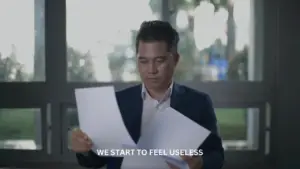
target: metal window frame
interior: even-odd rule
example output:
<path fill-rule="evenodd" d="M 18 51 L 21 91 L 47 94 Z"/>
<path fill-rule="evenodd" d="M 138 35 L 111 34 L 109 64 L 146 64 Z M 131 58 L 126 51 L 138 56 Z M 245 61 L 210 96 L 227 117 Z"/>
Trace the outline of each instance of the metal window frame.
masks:
<path fill-rule="evenodd" d="M 266 154 L 265 156 L 266 142 L 265 138 L 266 128 L 266 103 L 264 102 L 251 102 L 253 103 L 247 102 L 249 103 L 241 102 L 233 102 L 229 103 L 227 102 L 225 103 L 220 103 L 214 104 L 215 109 L 216 108 L 258 108 L 259 110 L 259 122 L 258 126 L 259 130 L 258 136 L 259 135 L 258 139 L 259 145 L 258 149 L 254 150 L 244 150 L 242 151 L 238 150 L 234 151 L 230 150 L 231 151 L 225 151 L 225 159 L 226 165 L 233 166 L 248 166 L 253 165 L 253 162 L 260 162 L 264 160 L 267 156 Z M 67 140 L 65 136 L 65 140 L 63 144 L 63 159 L 68 163 L 75 164 L 77 163 L 75 155 L 72 151 L 68 149 Z M 67 122 L 65 118 L 64 117 L 65 125 L 63 126 L 64 136 L 68 135 L 67 134 L 68 128 L 69 127 Z M 61 111 L 66 110 L 70 105 L 74 106 L 75 102 L 71 103 L 69 103 L 62 106 Z M 62 114 L 66 114 L 64 113 L 62 112 Z"/>
<path fill-rule="evenodd" d="M 122 82 L 102 83 L 71 83 L 67 82 L 66 72 L 67 68 L 66 47 L 66 0 L 45 0 L 45 38 L 46 82 L 14 83 L 0 83 L 1 95 L 0 107 L 7 108 L 23 108 L 42 107 L 42 113 L 42 128 L 43 144 L 49 144 L 47 135 L 48 129 L 46 121 L 51 121 L 51 135 L 50 141 L 51 147 L 51 154 L 47 154 L 48 152 L 44 149 L 40 151 L 6 150 L 0 150 L 0 156 L 3 157 L 0 166 L 28 167 L 33 168 L 37 167 L 42 168 L 65 165 L 69 167 L 76 166 L 73 154 L 66 151 L 64 125 L 65 121 L 61 107 L 65 104 L 70 104 L 74 103 L 74 88 L 109 85 L 115 85 L 116 91 L 139 83 L 137 82 L 126 83 Z M 244 82 L 225 81 L 223 82 L 185 82 L 181 83 L 188 86 L 207 93 L 211 96 L 215 106 L 225 108 L 232 107 L 236 108 L 259 107 L 260 112 L 264 112 L 263 105 L 271 99 L 272 93 L 272 83 L 274 79 L 273 73 L 275 65 L 269 65 L 264 62 L 263 80 L 255 82 L 248 81 Z M 246 162 L 252 163 L 264 159 L 263 148 L 260 148 L 256 151 L 248 151 L 226 152 L 226 161 L 233 166 L 245 166 Z M 257 38 L 257 45 L 262 45 L 273 43 L 270 37 L 275 35 L 268 34 L 264 35 L 265 31 L 262 25 L 267 24 L 272 21 L 263 22 L 263 18 L 270 14 L 264 14 L 265 2 L 255 0 L 255 6 L 258 10 L 255 18 L 261 18 L 256 21 L 257 23 L 255 28 L 261 34 L 254 34 Z M 162 1 L 162 19 L 167 21 L 168 15 L 168 1 Z M 260 52 L 264 60 L 269 60 L 273 58 L 268 52 L 261 49 Z M 263 138 L 264 128 L 260 126 L 260 143 Z M 263 117 L 260 120 L 260 125 L 264 124 Z M 257 50 L 264 47 L 256 46 Z M 258 40 L 264 36 L 264 41 Z M 47 118 L 50 113 L 51 120 Z"/>

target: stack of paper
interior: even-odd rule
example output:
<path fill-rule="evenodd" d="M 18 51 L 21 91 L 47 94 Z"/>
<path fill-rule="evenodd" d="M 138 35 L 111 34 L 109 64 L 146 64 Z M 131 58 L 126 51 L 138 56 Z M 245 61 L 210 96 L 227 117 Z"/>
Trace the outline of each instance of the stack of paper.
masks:
<path fill-rule="evenodd" d="M 79 119 L 80 127 L 92 140 L 95 145 L 95 149 L 101 148 L 106 149 L 136 148 L 143 149 L 162 149 L 166 150 L 183 149 L 196 149 L 200 146 L 210 133 L 209 131 L 172 108 L 168 108 L 156 114 L 143 134 L 140 138 L 136 146 L 125 127 L 115 96 L 115 92 L 113 87 L 98 87 L 96 88 L 75 89 L 75 92 Z M 125 156 L 123 160 L 122 167 L 124 169 L 141 168 L 158 169 L 169 169 L 166 161 L 181 168 L 188 168 L 187 164 L 178 156 Z"/>

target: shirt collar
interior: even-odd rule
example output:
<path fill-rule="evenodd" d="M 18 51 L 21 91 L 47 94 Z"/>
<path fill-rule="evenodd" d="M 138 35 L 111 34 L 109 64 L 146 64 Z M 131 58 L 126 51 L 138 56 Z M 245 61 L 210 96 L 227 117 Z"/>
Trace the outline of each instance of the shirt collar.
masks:
<path fill-rule="evenodd" d="M 170 98 L 173 90 L 174 83 L 173 80 L 165 94 L 163 101 L 164 100 Z M 150 96 L 146 89 L 145 85 L 143 84 L 142 83 L 142 87 L 141 96 L 144 101 L 148 95 L 149 96 Z"/>

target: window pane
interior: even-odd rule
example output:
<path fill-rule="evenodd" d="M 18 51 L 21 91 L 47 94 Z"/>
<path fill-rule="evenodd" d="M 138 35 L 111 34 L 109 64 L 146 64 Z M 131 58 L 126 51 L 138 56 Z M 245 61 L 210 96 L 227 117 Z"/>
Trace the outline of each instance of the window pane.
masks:
<path fill-rule="evenodd" d="M 212 4 L 208 1 L 201 1 L 200 5 L 192 1 L 176 1 L 174 5 L 174 13 L 171 17 L 171 21 L 174 27 L 176 28 L 180 35 L 179 51 L 181 55 L 181 59 L 176 72 L 176 79 L 183 81 L 189 80 L 198 81 L 212 81 L 235 80 L 239 81 L 250 80 L 260 80 L 261 71 L 258 55 L 254 53 L 253 31 L 252 16 L 250 18 L 250 13 L 252 0 L 237 0 L 227 4 L 227 0 L 223 0 L 219 1 L 213 1 L 218 4 Z"/>
<path fill-rule="evenodd" d="M 85 82 L 90 81 L 99 81 L 103 82 L 120 81 L 135 81 L 139 80 L 138 74 L 136 73 L 134 39 L 141 23 L 145 20 L 150 20 L 159 19 L 161 14 L 161 0 L 113 0 L 90 0 L 86 1 L 82 0 L 66 0 L 67 4 L 67 42 L 68 46 L 67 50 L 68 70 L 67 75 L 69 81 Z"/>
<path fill-rule="evenodd" d="M 1 25 L 0 38 L 0 82 L 10 82 L 15 81 L 19 82 L 26 81 L 45 81 L 45 61 L 44 54 L 45 56 L 44 29 L 44 0 L 28 0 L 24 1 L 14 0 L 0 0 L 0 21 Z"/>
<path fill-rule="evenodd" d="M 234 108 L 217 108 L 215 110 L 219 126 L 219 131 L 223 140 L 223 145 L 226 150 L 242 150 L 249 149 L 253 150 L 258 148 L 258 127 L 259 120 L 258 115 L 259 117 L 258 111 L 260 110 L 253 108 L 246 109 Z"/>
<path fill-rule="evenodd" d="M 218 120 L 220 133 L 223 140 L 223 145 L 226 150 L 252 150 L 257 149 L 258 139 L 258 109 L 251 108 L 247 109 L 233 108 L 215 108 L 217 118 Z M 70 146 L 70 133 L 71 129 L 78 126 L 78 118 L 76 109 L 72 108 L 68 108 L 67 111 L 68 127 L 69 125 L 68 136 L 68 142 Z"/>
<path fill-rule="evenodd" d="M 40 109 L 0 109 L 0 149 L 17 149 L 36 150 L 42 148 L 41 141 L 41 126 Z"/>

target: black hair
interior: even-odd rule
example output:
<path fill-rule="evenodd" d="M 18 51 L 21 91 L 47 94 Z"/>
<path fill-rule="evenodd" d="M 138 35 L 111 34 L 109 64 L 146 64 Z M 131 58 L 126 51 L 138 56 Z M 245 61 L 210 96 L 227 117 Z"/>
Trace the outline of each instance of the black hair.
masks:
<path fill-rule="evenodd" d="M 138 32 L 136 39 L 136 52 L 138 52 L 138 46 L 140 41 L 149 42 L 161 41 L 166 42 L 168 49 L 168 51 L 173 51 L 174 49 L 177 53 L 177 47 L 179 40 L 179 36 L 177 31 L 173 28 L 169 22 L 162 21 L 158 20 L 154 20 L 152 21 L 146 21 L 142 23 Z"/>

